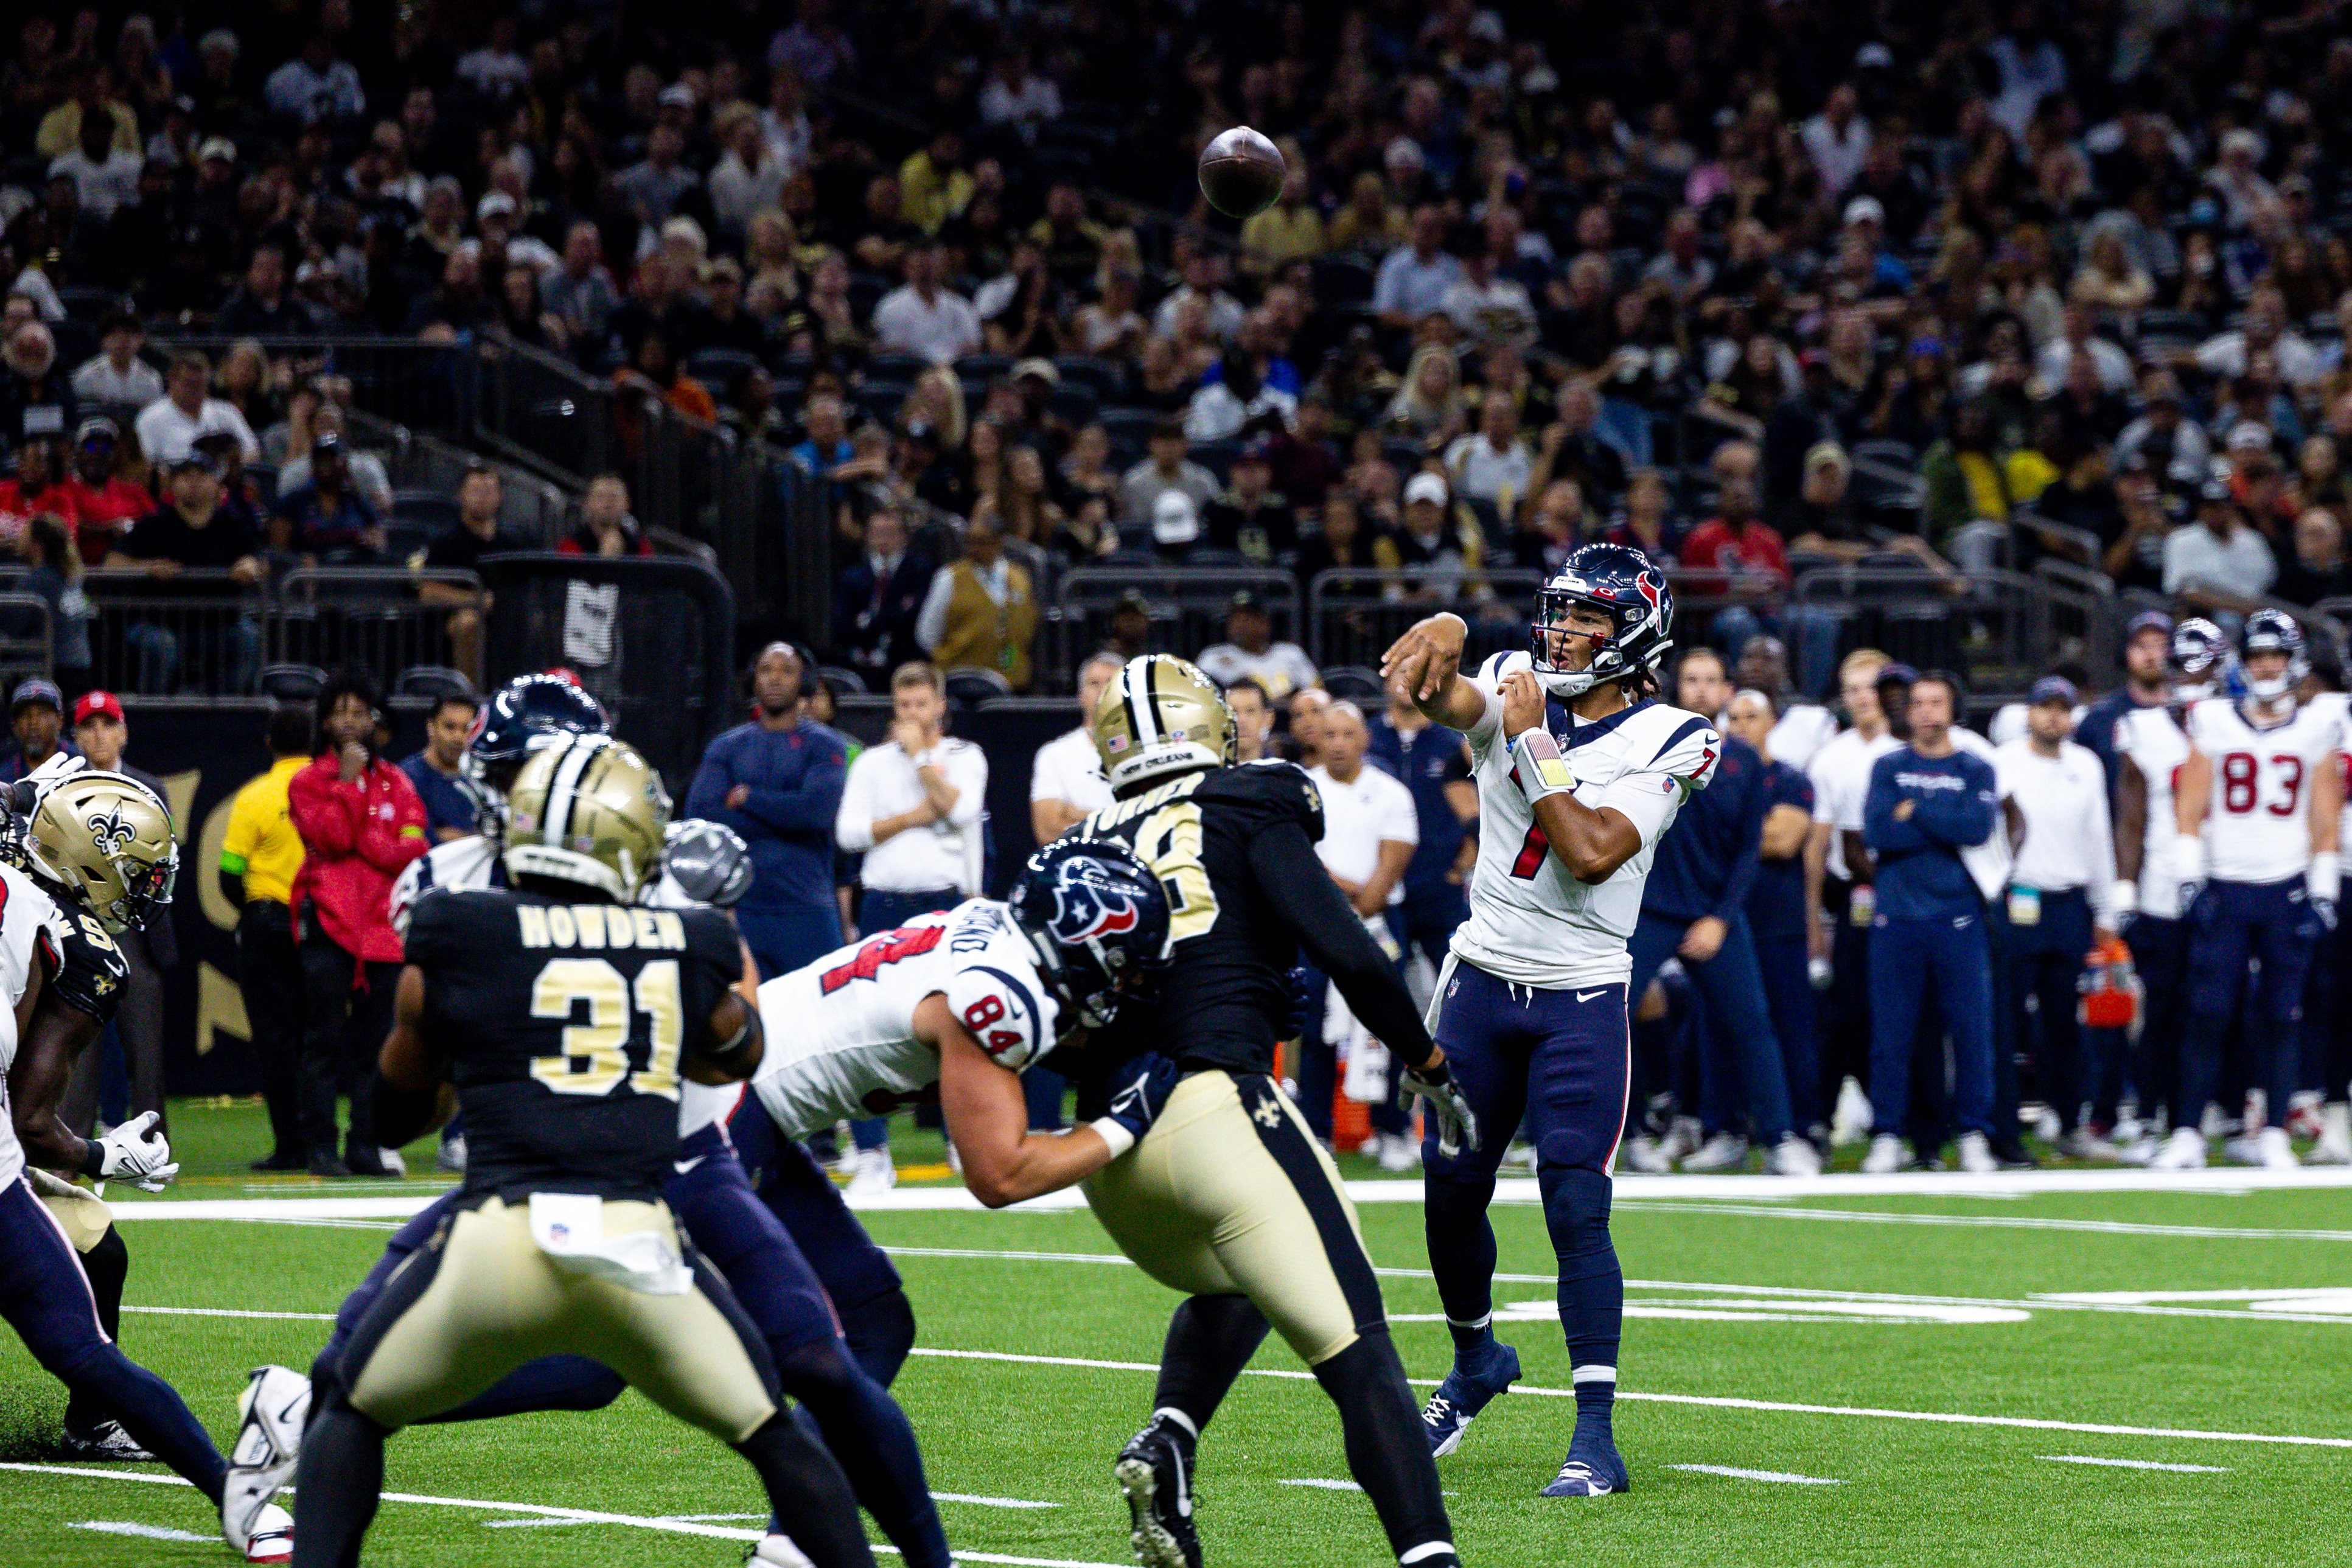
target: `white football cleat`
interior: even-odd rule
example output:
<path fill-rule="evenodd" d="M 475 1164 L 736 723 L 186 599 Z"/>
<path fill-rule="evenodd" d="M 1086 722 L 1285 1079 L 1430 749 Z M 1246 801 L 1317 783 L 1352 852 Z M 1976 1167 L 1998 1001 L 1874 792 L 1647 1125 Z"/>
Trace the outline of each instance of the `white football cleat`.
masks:
<path fill-rule="evenodd" d="M 405 1177 L 408 1173 L 404 1157 L 399 1150 L 391 1148 L 378 1148 L 378 1155 L 388 1175 L 394 1177 Z"/>
<path fill-rule="evenodd" d="M 2056 1152 L 2063 1157 L 2082 1160 L 2112 1161 L 2118 1159 L 2120 1152 L 2116 1145 L 2084 1127 L 2056 1140 Z"/>
<path fill-rule="evenodd" d="M 1381 1136 L 1378 1155 L 1378 1163 L 1382 1171 L 1393 1174 L 1406 1174 L 1421 1168 L 1420 1145 L 1405 1134 L 1391 1134 Z"/>
<path fill-rule="evenodd" d="M 2304 1158 L 2306 1165 L 2352 1165 L 2352 1107 L 2339 1102 L 2326 1104 L 2321 1112 L 2321 1127 L 2316 1145 Z"/>
<path fill-rule="evenodd" d="M 1991 1153 L 1988 1138 L 1981 1132 L 1963 1132 L 1958 1138 L 1956 1146 L 1958 1164 L 1963 1171 L 1971 1174 L 1990 1174 L 2000 1171 L 2000 1163 Z"/>
<path fill-rule="evenodd" d="M 1667 1135 L 1659 1145 L 1661 1156 L 1671 1164 L 1681 1160 L 1699 1147 L 1703 1140 L 1702 1130 L 1696 1117 L 1676 1116 L 1672 1120 Z"/>
<path fill-rule="evenodd" d="M 856 1197 L 879 1195 L 894 1188 L 897 1183 L 897 1173 L 889 1150 L 886 1147 L 858 1151 L 852 1165 L 852 1176 L 846 1189 L 849 1196 Z"/>
<path fill-rule="evenodd" d="M 240 1426 L 228 1457 L 220 1511 L 224 1538 L 240 1552 L 265 1532 L 264 1521 L 273 1513 L 284 1520 L 283 1511 L 273 1508 L 273 1499 L 293 1476 L 312 1390 L 304 1375 L 285 1366 L 268 1365 L 255 1369 L 238 1398 Z"/>
<path fill-rule="evenodd" d="M 2283 1124 L 2292 1138 L 2317 1139 L 2322 1135 L 2324 1125 L 2324 1106 L 2322 1094 L 2316 1091 L 2298 1091 L 2291 1096 L 2289 1109 Z"/>
<path fill-rule="evenodd" d="M 2147 1167 L 2165 1145 L 2166 1140 L 2155 1133 L 2147 1133 L 2119 1145 L 2115 1156 L 2118 1164 L 2127 1166 Z"/>
<path fill-rule="evenodd" d="M 1764 1168 L 1766 1174 L 1797 1176 L 1817 1176 L 1821 1171 L 1820 1156 L 1811 1143 L 1801 1137 L 1791 1134 L 1785 1137 L 1765 1156 Z"/>
<path fill-rule="evenodd" d="M 1687 1173 L 1709 1173 L 1739 1168 L 1744 1166 L 1749 1151 L 1746 1137 L 1725 1131 L 1708 1138 L 1695 1151 L 1682 1161 L 1681 1169 Z"/>
<path fill-rule="evenodd" d="M 767 1568 L 814 1568 L 811 1560 L 798 1549 L 788 1535 L 772 1533 L 765 1536 L 747 1557 L 747 1568 L 761 1564 Z"/>
<path fill-rule="evenodd" d="M 2231 1164 L 2274 1169 L 2298 1168 L 2300 1164 L 2294 1153 L 2289 1134 L 2284 1127 L 2266 1126 L 2251 1135 L 2229 1140 L 2225 1146 L 2225 1157 Z"/>
<path fill-rule="evenodd" d="M 291 1560 L 295 1522 L 282 1507 L 268 1503 L 262 1507 L 255 1517 L 253 1530 L 239 1548 L 245 1562 L 257 1563 L 283 1563 Z"/>
<path fill-rule="evenodd" d="M 2158 1170 L 2199 1169 L 2208 1165 L 2208 1147 L 2205 1135 L 2199 1126 L 2182 1126 L 2175 1129 L 2148 1162 L 2148 1168 Z"/>
<path fill-rule="evenodd" d="M 1870 1148 L 1861 1166 L 1862 1174 L 1879 1175 L 1894 1174 L 1903 1169 L 1908 1159 L 1901 1139 L 1892 1134 L 1878 1134 L 1872 1138 Z"/>

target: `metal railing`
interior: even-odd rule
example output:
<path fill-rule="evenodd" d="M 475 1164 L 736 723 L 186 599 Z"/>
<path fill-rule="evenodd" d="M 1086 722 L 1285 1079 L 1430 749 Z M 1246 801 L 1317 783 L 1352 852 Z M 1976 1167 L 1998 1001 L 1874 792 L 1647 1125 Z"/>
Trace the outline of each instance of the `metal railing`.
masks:
<path fill-rule="evenodd" d="M 1296 576 L 1277 569 L 1245 566 L 1184 568 L 1143 564 L 1074 568 L 1062 575 L 1055 601 L 1045 609 L 1034 653 L 1040 685 L 1059 687 L 1073 678 L 1077 661 L 1109 641 L 1111 614 L 1129 591 L 1140 590 L 1150 605 L 1150 651 L 1174 653 L 1189 658 L 1225 638 L 1224 619 L 1234 594 L 1244 590 L 1259 596 L 1267 608 L 1275 640 L 1307 642 Z"/>
<path fill-rule="evenodd" d="M 1307 586 L 1308 649 L 1318 666 L 1377 666 L 1383 652 L 1418 620 L 1447 610 L 1462 616 L 1471 629 L 1465 653 L 1465 668 L 1495 652 L 1524 647 L 1527 613 L 1542 581 L 1542 573 L 1522 569 L 1487 570 L 1464 578 L 1458 591 L 1445 592 L 1433 586 L 1428 573 L 1338 567 L 1318 574 Z"/>
<path fill-rule="evenodd" d="M 1950 575 L 1922 568 L 1846 567 L 1809 571 L 1797 580 L 1789 601 L 1797 620 L 1818 628 L 1835 626 L 1842 646 L 1874 646 L 1918 669 L 1941 668 L 1960 672 L 1979 697 L 2021 695 L 2061 661 L 2080 661 L 2092 669 L 2112 668 L 2120 643 L 2114 589 L 2103 576 L 2072 563 L 2045 559 L 2032 576 L 2000 570 Z"/>
<path fill-rule="evenodd" d="M 100 681 L 122 690 L 152 696 L 189 690 L 210 695 L 238 695 L 251 691 L 261 660 L 266 595 L 261 584 L 246 584 L 226 570 L 183 570 L 169 578 L 158 578 L 140 570 L 86 573 L 82 585 L 90 605 L 89 632 L 93 672 Z"/>
<path fill-rule="evenodd" d="M 431 490 L 454 499 L 467 471 L 485 461 L 500 476 L 502 498 L 501 523 L 536 545 L 551 545 L 562 536 L 572 507 L 568 493 L 538 472 L 509 462 L 489 460 L 426 434 L 356 409 L 347 415 L 355 445 L 382 453 L 388 477 L 395 491 Z"/>
<path fill-rule="evenodd" d="M 480 611 L 482 581 L 473 571 L 416 571 L 352 568 L 303 568 L 288 572 L 276 585 L 265 610 L 269 663 L 308 663 L 326 669 L 352 664 L 379 673 L 388 682 L 401 671 L 419 665 L 456 666 L 479 687 L 482 674 L 470 653 L 461 664 L 460 645 L 450 637 L 452 617 Z M 423 598 L 419 591 L 429 582 L 452 591 L 438 601 Z"/>

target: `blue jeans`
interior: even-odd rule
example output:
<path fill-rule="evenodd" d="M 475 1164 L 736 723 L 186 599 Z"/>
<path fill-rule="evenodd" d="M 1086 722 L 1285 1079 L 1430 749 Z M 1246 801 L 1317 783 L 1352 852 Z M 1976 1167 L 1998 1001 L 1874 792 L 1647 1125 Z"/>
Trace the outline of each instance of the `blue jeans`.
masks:
<path fill-rule="evenodd" d="M 1736 1074 L 1744 1096 L 1744 1109 L 1760 1140 L 1774 1145 L 1792 1130 L 1782 1049 L 1766 1004 L 1766 994 L 1748 924 L 1743 913 L 1727 921 L 1725 939 L 1714 957 L 1704 962 L 1682 961 L 1706 1005 L 1706 1023 L 1702 1032 L 1702 1083 L 1709 1086 Z M 1644 912 L 1627 945 L 1633 966 L 1628 995 L 1638 997 L 1683 940 L 1690 923 Z M 1702 1093 L 1707 1132 L 1721 1132 L 1740 1123 L 1739 1107 L 1706 1103 L 1715 1097 Z"/>
<path fill-rule="evenodd" d="M 1748 641 L 1767 632 L 1782 637 L 1791 649 L 1792 674 L 1798 690 L 1805 696 L 1820 701 L 1829 694 L 1835 676 L 1842 622 L 1836 611 L 1822 605 L 1792 604 L 1779 612 L 1744 604 L 1732 604 L 1716 612 L 1710 635 L 1727 661 L 1736 665 Z"/>
<path fill-rule="evenodd" d="M 1992 1136 L 1993 987 L 1985 921 L 1980 913 L 1930 920 L 1895 920 L 1876 915 L 1868 941 L 1872 1034 L 1869 1092 L 1874 1113 L 1874 1134 L 1899 1135 L 1911 1105 L 1913 1068 L 1927 998 L 1932 994 L 1941 1023 L 1951 1038 L 1956 1083 L 1953 1110 L 1958 1129 Z"/>

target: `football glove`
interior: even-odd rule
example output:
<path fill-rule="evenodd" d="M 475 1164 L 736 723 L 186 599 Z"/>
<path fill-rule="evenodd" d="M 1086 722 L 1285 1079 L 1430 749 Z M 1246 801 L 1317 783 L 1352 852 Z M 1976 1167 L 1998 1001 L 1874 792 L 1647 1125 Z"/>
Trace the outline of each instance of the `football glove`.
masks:
<path fill-rule="evenodd" d="M 1404 1070 L 1400 1076 L 1399 1103 L 1410 1112 L 1413 1099 L 1420 1099 L 1437 1126 L 1440 1155 L 1450 1159 L 1466 1150 L 1475 1152 L 1481 1145 L 1476 1117 L 1443 1059 L 1421 1068 Z"/>
<path fill-rule="evenodd" d="M 153 1129 L 160 1114 L 151 1110 L 114 1128 L 91 1145 L 86 1173 L 100 1179 L 128 1178 L 144 1191 L 159 1192 L 176 1176 L 179 1166 L 172 1158 L 167 1138 Z"/>
<path fill-rule="evenodd" d="M 1176 1063 L 1156 1053 L 1145 1053 L 1125 1063 L 1118 1071 L 1108 1113 L 1090 1124 L 1111 1147 L 1115 1158 L 1142 1138 L 1164 1108 L 1182 1075 Z"/>

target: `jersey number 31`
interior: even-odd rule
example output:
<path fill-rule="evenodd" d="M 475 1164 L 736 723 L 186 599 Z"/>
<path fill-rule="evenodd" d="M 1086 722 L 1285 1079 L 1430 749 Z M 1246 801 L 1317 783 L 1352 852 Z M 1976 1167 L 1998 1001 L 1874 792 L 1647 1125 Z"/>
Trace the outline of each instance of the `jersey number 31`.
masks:
<path fill-rule="evenodd" d="M 632 986 L 609 961 L 599 958 L 562 958 L 550 961 L 540 973 L 532 989 L 531 1014 L 535 1019 L 565 1021 L 559 1054 L 533 1059 L 532 1077 L 556 1092 L 603 1096 L 626 1082 L 634 1091 L 676 1100 L 679 1091 L 678 1062 L 685 1033 L 679 966 L 675 958 L 646 962 Z M 639 1037 L 648 1042 L 642 1064 L 633 1064 L 629 1046 Z M 647 1024 L 641 1037 L 634 1027 L 631 1002 L 634 989 L 635 1011 L 644 1014 Z M 586 1021 L 573 1021 L 584 1005 Z"/>

